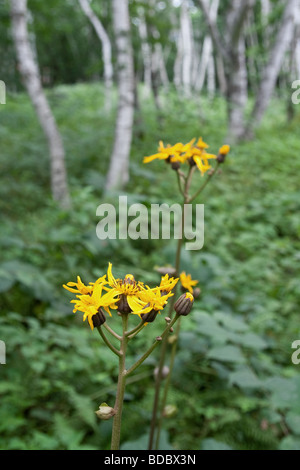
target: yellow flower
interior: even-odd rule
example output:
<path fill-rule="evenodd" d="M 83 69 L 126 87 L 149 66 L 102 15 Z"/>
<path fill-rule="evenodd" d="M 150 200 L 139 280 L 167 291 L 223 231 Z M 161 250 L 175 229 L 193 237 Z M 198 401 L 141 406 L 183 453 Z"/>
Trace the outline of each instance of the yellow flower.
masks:
<path fill-rule="evenodd" d="M 84 284 L 79 276 L 77 276 L 77 283 L 73 282 L 69 282 L 65 285 L 63 285 L 64 288 L 69 291 L 73 293 L 87 294 L 92 292 L 93 287 L 91 286 L 93 285 L 85 286 Z"/>
<path fill-rule="evenodd" d="M 204 149 L 209 148 L 209 145 L 203 141 L 202 137 L 201 136 L 198 140 L 198 141 L 196 145 L 196 147 L 203 150 Z"/>
<path fill-rule="evenodd" d="M 180 274 L 180 281 L 183 288 L 187 290 L 192 294 L 193 294 L 193 287 L 197 285 L 198 283 L 198 281 L 196 280 L 192 280 L 191 276 L 190 274 L 186 275 L 185 271 Z"/>
<path fill-rule="evenodd" d="M 111 316 L 110 309 L 117 310 L 122 314 L 132 313 L 139 315 L 142 319 L 142 314 L 147 314 L 152 310 L 156 313 L 163 308 L 167 302 L 168 298 L 172 295 L 171 291 L 179 279 L 169 278 L 168 275 L 162 277 L 160 285 L 152 289 L 145 285 L 141 282 L 137 282 L 132 274 L 127 274 L 124 279 L 116 279 L 112 273 L 112 264 L 109 263 L 107 274 L 101 277 L 94 283 L 91 282 L 89 286 L 85 286 L 78 275 L 77 282 L 70 282 L 63 286 L 66 290 L 77 294 L 76 299 L 70 300 L 74 305 L 73 313 L 79 311 L 83 313 L 83 322 L 87 319 L 90 325 L 91 329 L 104 323 L 106 319 L 102 308 Z"/>
<path fill-rule="evenodd" d="M 208 162 L 207 158 L 199 157 L 201 156 L 194 155 L 193 157 L 193 161 L 194 161 L 202 176 L 209 170 L 212 168 L 210 164 Z"/>
<path fill-rule="evenodd" d="M 134 314 L 142 308 L 143 304 L 140 300 L 139 295 L 141 291 L 145 290 L 145 285 L 141 282 L 136 282 L 132 274 L 127 274 L 124 279 L 117 279 L 113 277 L 112 270 L 112 264 L 110 263 L 107 271 L 108 283 L 116 295 L 120 296 L 120 305 L 118 305 L 120 311 L 124 309 L 124 313 L 128 313 L 130 312 Z M 122 307 L 120 306 L 122 301 Z"/>
<path fill-rule="evenodd" d="M 230 146 L 228 145 L 223 145 L 219 150 L 219 154 L 223 155 L 227 155 L 228 154 L 230 150 Z"/>
<path fill-rule="evenodd" d="M 162 291 L 167 293 L 173 290 L 179 279 L 180 278 L 169 277 L 169 274 L 167 274 L 161 278 L 161 280 L 159 288 Z"/>
<path fill-rule="evenodd" d="M 87 319 L 92 330 L 94 329 L 93 316 L 97 314 L 100 308 L 104 308 L 104 309 L 111 317 L 110 309 L 116 309 L 116 302 L 119 300 L 115 292 L 111 290 L 103 294 L 104 285 L 107 282 L 103 279 L 107 276 L 102 276 L 104 277 L 100 278 L 91 286 L 92 290 L 87 293 L 83 293 L 79 295 L 76 295 L 76 299 L 70 301 L 75 304 L 73 311 L 75 314 L 78 310 L 83 313 L 83 322 Z M 63 286 L 66 288 L 68 286 Z"/>
<path fill-rule="evenodd" d="M 213 154 L 207 153 L 206 150 L 209 146 L 203 140 L 201 136 L 195 145 L 196 140 L 195 138 L 186 144 L 178 143 L 173 146 L 168 145 L 166 148 L 161 140 L 159 146 L 158 153 L 144 158 L 144 163 L 149 163 L 156 159 L 165 160 L 170 163 L 179 163 L 183 164 L 187 162 L 191 165 L 197 165 L 197 167 L 203 176 L 211 167 L 209 163 L 209 159 L 215 159 L 218 157 Z"/>
<path fill-rule="evenodd" d="M 171 291 L 163 295 L 162 296 L 160 290 L 148 288 L 140 293 L 139 297 L 141 302 L 143 306 L 140 310 L 135 312 L 137 314 L 142 318 L 145 315 L 153 311 L 157 313 L 161 310 L 163 310 L 168 301 L 169 298 L 174 295 Z"/>
<path fill-rule="evenodd" d="M 226 159 L 226 155 L 228 154 L 230 150 L 230 146 L 228 145 L 223 145 L 219 150 L 218 156 L 217 157 L 217 161 L 220 163 L 224 163 L 225 159 Z"/>
<path fill-rule="evenodd" d="M 170 146 L 164 147 L 164 145 L 162 141 L 160 141 L 158 149 L 158 153 L 155 154 L 144 158 L 143 163 L 147 163 L 151 162 L 156 159 L 165 160 L 169 159 L 172 157 L 173 161 L 177 161 L 178 158 L 180 161 L 183 145 L 184 144 L 178 143 L 172 147 Z"/>

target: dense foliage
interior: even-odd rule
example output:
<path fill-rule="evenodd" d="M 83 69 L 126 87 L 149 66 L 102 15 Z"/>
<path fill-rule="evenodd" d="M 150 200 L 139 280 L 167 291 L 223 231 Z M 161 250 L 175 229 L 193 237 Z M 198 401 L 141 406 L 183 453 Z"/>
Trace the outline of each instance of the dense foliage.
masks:
<path fill-rule="evenodd" d="M 116 359 L 103 345 L 96 331 L 92 332 L 82 318 L 73 314 L 68 295 L 61 285 L 79 274 L 87 282 L 105 272 L 109 260 L 114 263 L 116 275 L 129 272 L 151 284 L 158 281 L 153 267 L 172 262 L 175 249 L 173 241 L 151 240 L 108 240 L 101 243 L 96 236 L 96 207 L 103 202 L 117 202 L 118 194 L 105 197 L 102 190 L 109 159 L 113 137 L 114 112 L 110 115 L 101 111 L 104 99 L 100 84 L 57 87 L 48 93 L 64 139 L 73 203 L 71 212 L 60 211 L 51 201 L 47 149 L 28 98 L 24 95 L 10 95 L 7 105 L 0 107 L 1 169 L 1 191 L 0 338 L 7 346 L 7 365 L 0 365 L 0 449 L 109 449 L 111 421 L 98 422 L 95 412 L 101 402 L 113 403 L 117 376 Z M 300 449 L 300 394 L 299 367 L 291 362 L 291 343 L 300 337 L 298 308 L 300 299 L 299 280 L 300 227 L 299 220 L 300 199 L 298 176 L 300 168 L 299 114 L 287 125 L 282 103 L 274 102 L 255 140 L 234 146 L 227 162 L 198 202 L 205 203 L 205 246 L 200 252 L 184 252 L 182 266 L 201 282 L 202 295 L 184 324 L 168 404 L 176 407 L 164 423 L 163 449 L 229 448 L 238 449 Z M 145 167 L 142 163 L 143 156 L 154 153 L 159 139 L 172 142 L 201 136 L 211 143 L 211 151 L 215 152 L 214 143 L 222 140 L 226 117 L 225 104 L 222 99 L 183 102 L 174 93 L 164 96 L 163 120 L 158 124 L 155 108 L 151 100 L 143 99 L 140 119 L 133 141 L 130 182 L 125 192 L 130 203 L 136 201 L 147 204 L 179 201 L 175 191 L 175 174 L 160 162 Z M 122 436 L 123 449 L 144 448 L 151 414 L 155 355 L 130 380 L 127 388 Z M 162 316 L 130 345 L 131 358 L 138 357 L 144 342 L 150 343 L 161 328 Z"/>

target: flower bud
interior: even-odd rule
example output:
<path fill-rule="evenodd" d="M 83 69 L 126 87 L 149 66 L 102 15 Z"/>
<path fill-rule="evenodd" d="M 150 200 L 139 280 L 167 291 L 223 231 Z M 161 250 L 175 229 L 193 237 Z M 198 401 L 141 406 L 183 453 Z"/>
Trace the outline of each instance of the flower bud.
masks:
<path fill-rule="evenodd" d="M 93 314 L 92 321 L 95 328 L 99 327 L 105 323 L 106 322 L 106 318 L 104 314 L 104 313 L 100 307 L 98 311 L 94 316 Z"/>
<path fill-rule="evenodd" d="M 99 406 L 99 410 L 95 412 L 98 417 L 103 420 L 108 420 L 114 416 L 116 411 L 105 403 L 103 403 Z"/>
<path fill-rule="evenodd" d="M 167 418 L 170 418 L 176 415 L 178 411 L 178 408 L 174 405 L 166 405 L 163 411 L 163 416 Z"/>
<path fill-rule="evenodd" d="M 199 298 L 201 294 L 201 289 L 198 287 L 197 287 L 193 289 L 193 295 L 194 299 Z"/>
<path fill-rule="evenodd" d="M 189 314 L 191 310 L 193 305 L 194 299 L 193 295 L 189 293 L 185 293 L 180 296 L 176 302 L 174 306 L 175 311 L 178 315 L 182 315 L 185 316 Z"/>
<path fill-rule="evenodd" d="M 163 379 L 167 377 L 169 373 L 169 367 L 166 365 L 164 365 L 161 372 L 161 378 Z M 154 370 L 154 375 L 155 379 L 157 379 L 159 370 L 159 367 L 156 367 Z"/>
<path fill-rule="evenodd" d="M 217 161 L 220 163 L 224 163 L 227 154 L 228 154 L 230 150 L 230 146 L 228 145 L 223 145 L 219 150 L 218 156 L 217 157 Z"/>
<path fill-rule="evenodd" d="M 153 309 L 148 312 L 149 313 L 143 314 L 141 314 L 141 317 L 144 322 L 150 323 L 154 321 L 157 315 L 158 311 L 154 309 Z"/>
<path fill-rule="evenodd" d="M 179 170 L 180 166 L 180 162 L 176 161 L 172 161 L 174 162 L 171 162 L 171 168 L 176 171 Z"/>
<path fill-rule="evenodd" d="M 164 266 L 162 267 L 156 267 L 154 268 L 156 272 L 157 272 L 163 276 L 165 276 L 167 273 L 169 276 L 170 277 L 175 277 L 176 275 L 176 269 L 174 267 L 170 266 Z"/>
<path fill-rule="evenodd" d="M 116 303 L 118 310 L 119 313 L 124 314 L 129 314 L 131 311 L 131 309 L 129 305 L 127 300 L 127 296 L 125 294 L 121 294 L 120 297 L 119 301 Z"/>

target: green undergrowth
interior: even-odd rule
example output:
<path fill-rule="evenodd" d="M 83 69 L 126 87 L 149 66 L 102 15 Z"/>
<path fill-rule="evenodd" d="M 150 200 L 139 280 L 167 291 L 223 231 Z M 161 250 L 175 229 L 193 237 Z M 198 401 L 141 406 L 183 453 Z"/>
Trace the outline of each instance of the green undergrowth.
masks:
<path fill-rule="evenodd" d="M 116 96 L 113 100 L 111 112 L 105 111 L 103 91 L 99 84 L 80 85 L 62 86 L 47 92 L 64 140 L 72 207 L 68 212 L 60 210 L 51 200 L 48 153 L 45 141 L 27 96 L 20 94 L 7 96 L 7 105 L 0 107 L 1 171 L 0 200 L 1 222 L 0 245 L 0 339 L 6 342 L 7 363 L 0 366 L 0 449 L 109 449 L 111 422 L 98 422 L 95 412 L 102 401 L 113 405 L 117 375 L 116 357 L 102 345 L 97 331 L 91 332 L 80 316 L 72 314 L 71 297 L 61 285 L 80 276 L 87 283 L 106 273 L 108 262 L 112 261 L 115 277 L 129 272 L 150 285 L 159 281 L 155 267 L 173 262 L 177 243 L 171 240 L 99 240 L 96 235 L 96 207 L 105 202 L 117 205 L 119 193 L 105 194 L 103 190 L 113 142 Z M 205 241 L 203 249 L 195 252 L 183 250 L 181 267 L 199 281 L 202 292 L 190 316 L 184 319 L 168 404 L 173 406 L 171 415 L 164 420 L 161 447 L 167 449 L 300 449 L 300 398 L 299 365 L 291 363 L 292 342 L 300 338 L 299 318 L 300 202 L 299 172 L 300 168 L 299 112 L 291 123 L 286 122 L 283 103 L 275 101 L 253 140 L 234 145 L 226 162 L 197 203 L 205 204 Z M 128 204 L 139 202 L 145 205 L 180 202 L 175 173 L 164 162 L 142 163 L 143 156 L 155 153 L 160 139 L 170 144 L 202 136 L 214 154 L 225 141 L 226 127 L 226 109 L 222 98 L 209 100 L 205 97 L 188 102 L 179 99 L 174 93 L 164 96 L 161 116 L 157 116 L 153 101 L 145 97 L 140 89 L 141 114 L 136 118 L 130 165 L 130 182 L 121 194 L 128 196 Z M 158 352 L 156 351 L 130 380 L 126 390 L 122 439 L 123 449 L 146 448 L 153 396 L 153 372 Z M 129 345 L 130 360 L 137 358 L 165 326 L 162 315 Z M 192 184 L 195 190 L 202 180 L 199 173 Z M 108 320 L 118 327 L 116 318 Z"/>

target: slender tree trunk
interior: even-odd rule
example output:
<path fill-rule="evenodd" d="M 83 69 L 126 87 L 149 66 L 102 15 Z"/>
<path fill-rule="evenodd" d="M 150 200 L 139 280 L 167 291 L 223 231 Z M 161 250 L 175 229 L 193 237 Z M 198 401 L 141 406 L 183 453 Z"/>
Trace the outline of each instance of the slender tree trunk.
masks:
<path fill-rule="evenodd" d="M 289 0 L 286 5 L 282 20 L 272 49 L 270 55 L 269 60 L 265 68 L 257 95 L 252 116 L 252 122 L 255 127 L 259 125 L 272 96 L 276 83 L 284 58 L 285 53 L 290 45 L 292 38 L 294 26 L 294 17 L 298 0 Z"/>
<path fill-rule="evenodd" d="M 245 0 L 242 2 L 239 0 L 232 0 L 226 15 L 226 29 L 224 37 L 221 37 L 215 20 L 211 15 L 206 0 L 198 0 L 198 1 L 205 16 L 209 27 L 212 40 L 221 60 L 218 63 L 218 67 L 224 60 L 224 68 L 226 79 L 226 94 L 228 109 L 228 142 L 238 140 L 244 135 L 245 127 L 245 120 L 244 113 L 247 100 L 247 73 L 245 52 L 244 31 L 244 26 L 249 12 L 253 7 L 256 0 Z"/>
<path fill-rule="evenodd" d="M 151 78 L 152 60 L 151 47 L 149 43 L 148 37 L 147 26 L 146 24 L 144 8 L 142 6 L 138 8 L 139 22 L 139 33 L 141 41 L 141 46 L 143 58 L 144 68 L 144 83 L 146 87 L 148 94 L 151 92 L 152 88 L 152 76 Z"/>
<path fill-rule="evenodd" d="M 164 53 L 161 43 L 157 43 L 155 48 L 156 50 L 157 58 L 159 66 L 160 78 L 162 84 L 165 90 L 167 91 L 169 86 L 169 79 L 165 62 Z"/>
<path fill-rule="evenodd" d="M 241 4 L 240 0 L 233 0 L 231 3 L 231 9 L 227 16 L 227 56 L 226 71 L 228 88 L 227 89 L 228 113 L 228 134 L 227 139 L 229 142 L 239 140 L 244 137 L 246 127 L 245 118 L 245 109 L 248 97 L 248 78 L 247 73 L 244 29 L 249 12 L 254 6 L 255 0 L 249 0 Z"/>
<path fill-rule="evenodd" d="M 184 94 L 188 97 L 191 95 L 191 79 L 192 69 L 193 47 L 193 40 L 192 27 L 188 4 L 188 0 L 182 0 L 181 11 L 181 16 L 180 20 L 181 24 L 182 46 L 182 82 Z"/>
<path fill-rule="evenodd" d="M 34 59 L 34 55 L 30 44 L 27 23 L 27 0 L 10 0 L 11 7 L 12 27 L 12 32 L 15 44 L 17 54 L 19 69 L 25 87 L 30 97 L 48 142 L 51 165 L 51 185 L 53 198 L 58 201 L 61 207 L 68 208 L 70 204 L 65 164 L 65 155 L 62 140 L 53 115 L 42 87 L 38 66 Z"/>
<path fill-rule="evenodd" d="M 116 40 L 118 83 L 119 100 L 115 131 L 115 137 L 106 184 L 106 189 L 109 190 L 122 187 L 129 181 L 129 158 L 131 146 L 134 114 L 134 76 L 133 53 L 131 41 L 129 9 L 128 0 L 113 0 L 113 19 L 115 36 Z"/>
<path fill-rule="evenodd" d="M 182 69 L 183 53 L 182 38 L 180 32 L 178 32 L 177 37 L 177 45 L 176 43 L 177 53 L 176 58 L 174 62 L 174 67 L 173 71 L 174 77 L 173 79 L 175 87 L 179 91 L 182 85 Z"/>
<path fill-rule="evenodd" d="M 84 13 L 87 17 L 91 23 L 98 37 L 102 44 L 102 51 L 104 67 L 104 78 L 106 90 L 105 101 L 105 107 L 108 111 L 111 107 L 111 90 L 113 82 L 113 71 L 112 58 L 111 43 L 109 38 L 100 20 L 97 16 L 92 9 L 90 4 L 90 0 L 79 0 L 79 3 Z"/>
<path fill-rule="evenodd" d="M 212 54 L 211 54 L 209 59 L 207 75 L 207 86 L 209 98 L 211 98 L 212 99 L 215 95 L 216 86 L 215 67 L 214 58 Z"/>
<path fill-rule="evenodd" d="M 299 59 L 300 47 L 299 49 L 300 43 L 300 0 L 297 0 L 297 4 L 295 9 L 294 22 L 294 32 L 291 44 L 290 52 L 288 60 L 288 67 L 285 69 L 286 71 L 287 88 L 290 89 L 292 83 L 300 77 L 300 63 Z M 289 122 L 294 118 L 295 114 L 295 106 L 291 98 L 290 93 L 288 93 L 287 98 L 287 118 Z"/>
<path fill-rule="evenodd" d="M 201 91 L 204 85 L 205 81 L 206 75 L 208 75 L 208 87 L 210 90 L 210 94 L 214 92 L 215 85 L 212 80 L 216 81 L 215 80 L 215 68 L 213 52 L 213 42 L 211 36 L 207 34 L 204 39 L 203 43 L 201 59 L 198 80 L 196 81 L 195 88 L 197 91 Z M 219 5 L 219 0 L 213 0 L 209 8 L 209 4 L 208 0 L 204 0 L 206 7 L 209 11 L 210 21 L 216 22 Z M 222 72 L 222 66 L 223 60 L 216 62 L 219 81 L 222 92 L 225 92 L 224 85 L 224 66 Z"/>
<path fill-rule="evenodd" d="M 227 141 L 233 141 L 238 140 L 243 137 L 245 130 L 245 118 L 244 114 L 248 96 L 247 89 L 247 75 L 245 51 L 245 44 L 244 39 L 242 36 L 239 40 L 237 49 L 231 51 L 231 73 L 228 83 L 227 95 L 228 99 L 228 134 Z"/>

